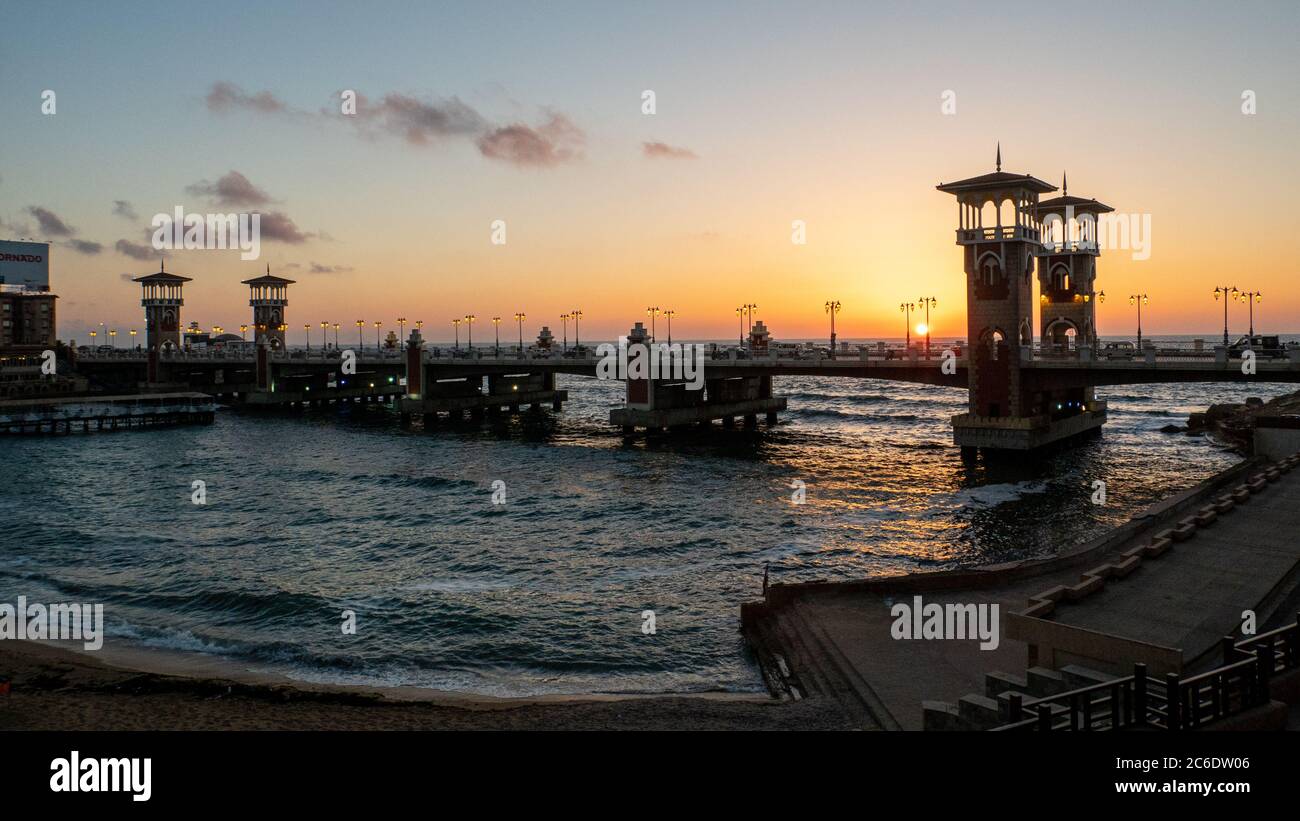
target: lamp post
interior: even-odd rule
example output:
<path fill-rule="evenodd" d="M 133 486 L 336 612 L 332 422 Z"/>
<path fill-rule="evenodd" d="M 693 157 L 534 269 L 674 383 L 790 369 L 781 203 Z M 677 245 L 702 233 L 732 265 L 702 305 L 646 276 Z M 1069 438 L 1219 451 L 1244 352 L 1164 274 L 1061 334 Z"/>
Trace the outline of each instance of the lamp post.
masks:
<path fill-rule="evenodd" d="M 338 335 L 340 327 L 340 323 L 333 323 L 333 327 L 335 339 L 335 349 L 339 349 L 339 344 Z"/>
<path fill-rule="evenodd" d="M 832 300 L 825 303 L 825 310 L 830 316 L 830 358 L 835 359 L 836 345 L 835 316 L 841 309 L 841 303 L 836 300 Z"/>
<path fill-rule="evenodd" d="M 1249 336 L 1253 342 L 1254 333 L 1253 322 L 1253 305 L 1262 300 L 1262 292 L 1254 291 L 1241 292 L 1240 300 L 1249 305 Z"/>
<path fill-rule="evenodd" d="M 563 351 L 567 352 L 567 322 L 570 318 L 568 312 L 560 315 L 562 321 L 563 331 Z"/>
<path fill-rule="evenodd" d="M 356 320 L 356 325 L 358 329 L 358 342 L 359 340 L 358 351 L 362 350 L 364 346 L 362 333 L 365 322 L 363 319 Z"/>
<path fill-rule="evenodd" d="M 569 313 L 575 324 L 575 351 L 580 349 L 579 334 L 579 319 L 583 316 L 583 312 L 579 309 L 574 309 Z"/>
<path fill-rule="evenodd" d="M 97 331 L 93 330 L 89 330 L 89 335 L 92 340 L 92 349 L 96 347 L 95 342 L 97 335 Z"/>
<path fill-rule="evenodd" d="M 306 350 L 310 353 L 310 331 L 311 325 L 305 323 L 303 327 L 304 327 L 306 342 Z"/>
<path fill-rule="evenodd" d="M 660 312 L 660 309 L 656 306 L 646 308 L 647 316 L 651 318 L 652 322 L 652 327 L 651 342 L 655 342 L 655 319 Z"/>
<path fill-rule="evenodd" d="M 453 318 L 451 321 L 454 327 L 455 335 L 455 345 L 454 350 L 458 351 L 459 347 L 458 338 L 458 334 L 459 326 L 463 320 L 459 318 Z"/>
<path fill-rule="evenodd" d="M 377 351 L 382 351 L 380 340 L 380 329 L 382 326 L 382 321 L 375 321 L 374 326 L 376 330 Z"/>
<path fill-rule="evenodd" d="M 499 326 L 502 320 L 498 315 L 492 318 L 494 326 L 495 337 L 494 356 L 499 357 L 500 353 L 499 340 Z"/>
<path fill-rule="evenodd" d="M 464 317 L 467 327 L 468 340 L 467 345 L 472 353 L 472 326 L 477 317 L 475 315 L 471 314 Z"/>
<path fill-rule="evenodd" d="M 131 344 L 132 349 L 135 349 L 136 345 L 135 339 L 138 333 L 137 329 L 130 329 L 129 333 L 132 339 Z"/>
<path fill-rule="evenodd" d="M 1228 316 L 1228 302 L 1232 299 L 1236 299 L 1239 293 L 1238 289 L 1234 286 L 1221 286 L 1215 288 L 1214 295 L 1217 302 L 1222 294 L 1224 301 L 1224 320 L 1223 343 L 1225 347 L 1229 345 Z"/>
<path fill-rule="evenodd" d="M 910 313 L 916 309 L 915 303 L 906 302 L 900 304 L 900 311 L 905 313 L 905 349 L 910 351 L 910 332 L 911 328 L 910 321 Z"/>
<path fill-rule="evenodd" d="M 110 347 L 115 350 L 115 338 L 117 334 L 117 329 L 113 329 L 109 331 L 110 343 Z"/>
<path fill-rule="evenodd" d="M 404 317 L 400 317 L 396 319 L 399 324 L 399 349 L 405 349 L 405 325 L 408 320 Z"/>
<path fill-rule="evenodd" d="M 743 349 L 745 332 L 744 321 L 745 310 L 743 306 L 735 308 L 736 315 L 740 318 L 741 326 L 741 330 L 739 338 L 739 344 Z"/>
<path fill-rule="evenodd" d="M 930 324 L 930 312 L 931 308 L 937 306 L 937 299 L 934 297 L 922 297 L 917 301 L 925 306 L 925 320 L 926 332 L 925 353 L 927 360 L 930 356 L 931 337 Z"/>
<path fill-rule="evenodd" d="M 671 331 L 671 324 L 673 317 L 678 313 L 674 310 L 666 310 L 662 313 L 666 318 L 668 325 L 668 343 L 671 347 L 672 342 Z"/>
<path fill-rule="evenodd" d="M 1137 318 L 1138 322 L 1137 329 L 1137 348 L 1140 353 L 1142 348 L 1141 313 L 1142 305 L 1147 304 L 1149 301 L 1147 294 L 1131 295 L 1129 299 L 1130 305 L 1136 305 L 1137 309 Z"/>
<path fill-rule="evenodd" d="M 240 324 L 241 334 L 241 341 L 246 342 L 246 331 L 248 327 L 247 324 Z M 133 336 L 134 335 L 135 331 L 132 331 Z"/>
<path fill-rule="evenodd" d="M 526 314 L 522 312 L 515 312 L 514 317 L 518 325 L 519 333 L 519 352 L 521 357 L 523 353 L 522 332 L 522 321 L 526 318 Z"/>
<path fill-rule="evenodd" d="M 328 336 L 329 324 L 326 320 L 319 323 L 322 333 L 322 349 L 323 351 L 328 349 Z"/>

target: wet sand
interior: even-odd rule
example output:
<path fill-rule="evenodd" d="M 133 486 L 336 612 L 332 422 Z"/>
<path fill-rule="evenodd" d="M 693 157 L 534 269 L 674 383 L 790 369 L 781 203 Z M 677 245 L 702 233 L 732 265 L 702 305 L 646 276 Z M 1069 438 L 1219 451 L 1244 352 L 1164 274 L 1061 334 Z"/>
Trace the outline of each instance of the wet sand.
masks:
<path fill-rule="evenodd" d="M 825 700 L 778 701 L 763 694 L 732 694 L 625 696 L 559 696 L 507 699 L 406 688 L 343 687 L 309 684 L 229 670 L 210 660 L 173 658 L 128 651 L 105 657 L 44 643 L 0 640 L 0 676 L 11 679 L 11 695 L 0 695 L 0 730 L 635 730 L 848 729 L 846 718 Z"/>

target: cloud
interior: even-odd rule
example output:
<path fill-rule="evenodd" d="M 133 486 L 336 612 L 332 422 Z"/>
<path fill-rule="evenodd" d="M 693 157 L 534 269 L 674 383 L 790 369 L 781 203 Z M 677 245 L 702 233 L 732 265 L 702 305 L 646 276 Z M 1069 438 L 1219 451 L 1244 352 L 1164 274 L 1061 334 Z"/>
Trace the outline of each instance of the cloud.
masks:
<path fill-rule="evenodd" d="M 112 214 L 123 217 L 129 220 L 138 220 L 138 215 L 133 206 L 129 201 L 123 200 L 114 200 Z"/>
<path fill-rule="evenodd" d="M 104 246 L 100 243 L 91 241 L 77 239 L 73 239 L 66 242 L 65 246 L 70 248 L 75 251 L 87 255 L 96 255 L 102 252 Z"/>
<path fill-rule="evenodd" d="M 119 253 L 137 260 L 148 260 L 164 256 L 163 252 L 146 245 L 134 243 L 125 239 L 119 239 L 114 246 L 115 250 Z"/>
<path fill-rule="evenodd" d="M 260 218 L 260 230 L 262 239 L 293 244 L 300 244 L 311 238 L 313 234 L 302 232 L 290 218 L 282 212 L 262 212 Z"/>
<path fill-rule="evenodd" d="M 642 142 L 643 155 L 648 158 L 681 159 L 696 159 L 698 155 L 689 149 L 670 145 L 662 142 Z"/>
<path fill-rule="evenodd" d="M 478 149 L 486 157 L 526 167 L 547 167 L 556 165 L 581 156 L 581 149 L 585 142 L 585 133 L 562 114 L 552 113 L 547 122 L 535 128 L 519 123 L 491 130 L 477 140 Z"/>
<path fill-rule="evenodd" d="M 311 262 L 309 272 L 315 274 L 346 273 L 354 271 L 354 267 L 339 265 L 323 265 L 315 262 Z"/>
<path fill-rule="evenodd" d="M 69 237 L 75 234 L 76 230 L 70 226 L 54 213 L 45 208 L 37 206 L 29 206 L 26 211 L 36 218 L 39 224 L 40 233 L 47 236 Z"/>
<path fill-rule="evenodd" d="M 357 100 L 357 113 L 351 119 L 368 133 L 386 133 L 401 137 L 411 144 L 423 146 L 448 137 L 468 137 L 480 134 L 487 130 L 488 124 L 481 115 L 470 106 L 457 98 L 429 103 L 406 95 L 391 93 L 385 95 L 375 104 L 359 93 Z"/>
<path fill-rule="evenodd" d="M 207 197 L 222 206 L 253 206 L 266 204 L 273 201 L 268 194 L 254 185 L 243 174 L 233 170 L 220 178 L 215 183 L 203 180 L 185 187 L 186 192 L 195 196 Z"/>
<path fill-rule="evenodd" d="M 242 109 L 250 110 L 260 113 L 283 113 L 289 111 L 288 106 L 268 91 L 261 91 L 250 95 L 233 83 L 225 82 L 215 82 L 205 99 L 208 110 L 216 112 L 223 112 Z"/>

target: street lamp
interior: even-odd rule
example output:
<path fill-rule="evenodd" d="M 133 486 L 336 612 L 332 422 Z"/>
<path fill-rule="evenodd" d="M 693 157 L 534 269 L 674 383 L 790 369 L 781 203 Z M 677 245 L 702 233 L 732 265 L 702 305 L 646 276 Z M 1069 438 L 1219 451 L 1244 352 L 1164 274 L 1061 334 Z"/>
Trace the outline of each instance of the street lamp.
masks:
<path fill-rule="evenodd" d="M 362 333 L 365 322 L 362 318 L 355 321 L 358 328 L 358 338 L 359 342 L 358 349 L 363 349 L 364 345 Z"/>
<path fill-rule="evenodd" d="M 835 300 L 825 302 L 825 310 L 830 316 L 830 358 L 835 359 L 836 342 L 835 319 L 836 314 L 841 311 L 841 303 Z"/>
<path fill-rule="evenodd" d="M 575 324 L 575 350 L 580 350 L 579 335 L 579 319 L 583 316 L 583 312 L 579 309 L 574 309 L 569 313 Z"/>
<path fill-rule="evenodd" d="M 306 341 L 306 349 L 309 353 L 310 349 L 310 330 L 311 326 L 308 322 L 303 325 L 305 333 Z"/>
<path fill-rule="evenodd" d="M 567 322 L 570 318 L 568 312 L 560 315 L 562 321 L 563 331 L 563 350 L 567 353 Z"/>
<path fill-rule="evenodd" d="M 1253 340 L 1254 335 L 1253 320 L 1253 305 L 1261 301 L 1262 297 L 1261 292 L 1255 291 L 1241 292 L 1240 300 L 1244 303 L 1248 304 L 1250 321 L 1249 328 L 1249 337 Z"/>
<path fill-rule="evenodd" d="M 673 317 L 678 313 L 674 310 L 665 310 L 663 313 L 667 320 L 668 326 L 668 343 L 671 347 L 672 342 L 671 335 L 671 324 Z"/>
<path fill-rule="evenodd" d="M 453 318 L 451 321 L 454 327 L 455 335 L 455 345 L 454 350 L 459 350 L 458 335 L 459 325 L 463 320 L 459 318 Z"/>
<path fill-rule="evenodd" d="M 660 313 L 660 309 L 656 306 L 652 307 L 647 307 L 646 312 L 648 317 L 650 317 L 652 321 L 652 327 L 651 342 L 655 342 L 655 318 Z"/>
<path fill-rule="evenodd" d="M 324 350 L 328 348 L 327 336 L 329 328 L 329 324 L 326 320 L 319 323 L 322 330 L 322 349 Z"/>
<path fill-rule="evenodd" d="M 477 317 L 475 315 L 471 314 L 464 317 L 466 324 L 467 322 L 468 342 L 468 347 L 472 352 L 472 326 Z"/>
<path fill-rule="evenodd" d="M 1138 294 L 1136 295 L 1131 295 L 1129 299 L 1130 305 L 1136 305 L 1138 322 L 1137 331 L 1137 348 L 1140 353 L 1142 349 L 1141 314 L 1142 305 L 1147 304 L 1149 301 L 1147 294 Z"/>
<path fill-rule="evenodd" d="M 339 345 L 338 338 L 338 334 L 340 327 L 340 323 L 333 323 L 333 327 L 335 338 L 335 348 L 338 349 Z"/>
<path fill-rule="evenodd" d="M 930 309 L 937 306 L 937 299 L 933 297 L 926 298 L 922 297 L 917 301 L 925 306 L 926 316 L 925 321 L 926 335 L 925 352 L 927 360 L 930 356 L 930 339 L 931 335 L 930 326 Z"/>
<path fill-rule="evenodd" d="M 519 352 L 522 357 L 523 353 L 522 332 L 522 321 L 526 318 L 526 314 L 522 312 L 517 312 L 513 315 L 519 327 Z"/>
<path fill-rule="evenodd" d="M 915 303 L 906 302 L 900 304 L 900 311 L 905 313 L 905 341 L 905 346 L 906 350 L 910 351 L 910 313 L 916 309 Z"/>
<path fill-rule="evenodd" d="M 131 346 L 133 350 L 136 346 L 135 338 L 139 332 L 136 329 L 132 329 L 128 332 L 132 338 L 132 344 Z"/>
<path fill-rule="evenodd" d="M 1217 302 L 1222 294 L 1224 298 L 1224 320 L 1223 343 L 1225 347 L 1229 345 L 1228 316 L 1228 301 L 1232 299 L 1236 299 L 1239 293 L 1238 289 L 1234 286 L 1221 286 L 1215 288 L 1214 295 Z"/>
<path fill-rule="evenodd" d="M 240 324 L 241 334 L 241 341 L 246 342 L 246 332 L 248 327 L 247 324 Z M 134 335 L 135 331 L 132 331 L 133 336 Z"/>
<path fill-rule="evenodd" d="M 380 329 L 382 326 L 382 321 L 375 321 L 374 326 L 376 330 L 377 351 L 382 351 L 380 340 Z"/>
<path fill-rule="evenodd" d="M 404 328 L 407 321 L 405 317 L 400 317 L 396 320 L 399 324 L 399 347 L 404 349 L 405 345 L 405 332 Z"/>
<path fill-rule="evenodd" d="M 95 341 L 98 333 L 94 330 L 90 330 L 89 335 L 92 340 L 92 348 L 95 348 Z"/>
<path fill-rule="evenodd" d="M 500 353 L 499 340 L 499 326 L 502 320 L 498 315 L 492 318 L 494 326 L 495 339 L 494 356 L 499 357 Z"/>
<path fill-rule="evenodd" d="M 117 329 L 109 330 L 110 343 L 110 347 L 115 350 L 115 338 L 117 334 Z"/>

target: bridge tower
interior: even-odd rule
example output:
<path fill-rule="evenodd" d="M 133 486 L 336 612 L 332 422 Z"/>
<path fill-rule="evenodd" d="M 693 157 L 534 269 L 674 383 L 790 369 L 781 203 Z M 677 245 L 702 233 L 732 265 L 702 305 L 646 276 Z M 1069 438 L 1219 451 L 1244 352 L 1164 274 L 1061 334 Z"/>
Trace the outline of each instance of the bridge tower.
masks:
<path fill-rule="evenodd" d="M 1081 432 L 1079 421 L 1057 424 L 1062 411 L 1029 371 L 1033 356 L 1033 274 L 1040 247 L 1039 195 L 1056 191 L 1056 187 L 1033 176 L 1002 171 L 999 145 L 994 172 L 937 186 L 938 190 L 954 195 L 958 202 L 957 244 L 962 247 L 967 285 L 969 412 L 953 417 L 954 441 L 964 449 L 1029 450 Z M 1070 408 L 1091 418 L 1089 407 Z"/>
<path fill-rule="evenodd" d="M 1043 345 L 1062 353 L 1096 345 L 1095 309 L 1098 295 L 1095 289 L 1096 265 L 1100 251 L 1097 239 L 1097 219 L 1100 214 L 1113 212 L 1112 208 L 1095 200 L 1068 195 L 1068 179 L 1063 173 L 1062 196 L 1038 202 L 1037 219 L 1044 228 L 1039 252 L 1040 334 Z"/>
<path fill-rule="evenodd" d="M 142 305 L 145 310 L 146 334 L 146 350 L 152 353 L 175 351 L 181 349 L 181 316 L 183 283 L 193 281 L 187 277 L 165 272 L 165 262 L 160 262 L 160 271 L 133 279 L 142 285 Z"/>
<path fill-rule="evenodd" d="M 295 281 L 272 275 L 267 264 L 267 274 L 241 282 L 250 287 L 250 305 L 253 309 L 253 325 L 255 329 L 255 343 L 259 343 L 265 338 L 272 350 L 280 350 L 285 347 L 287 326 L 286 321 L 287 287 Z"/>

